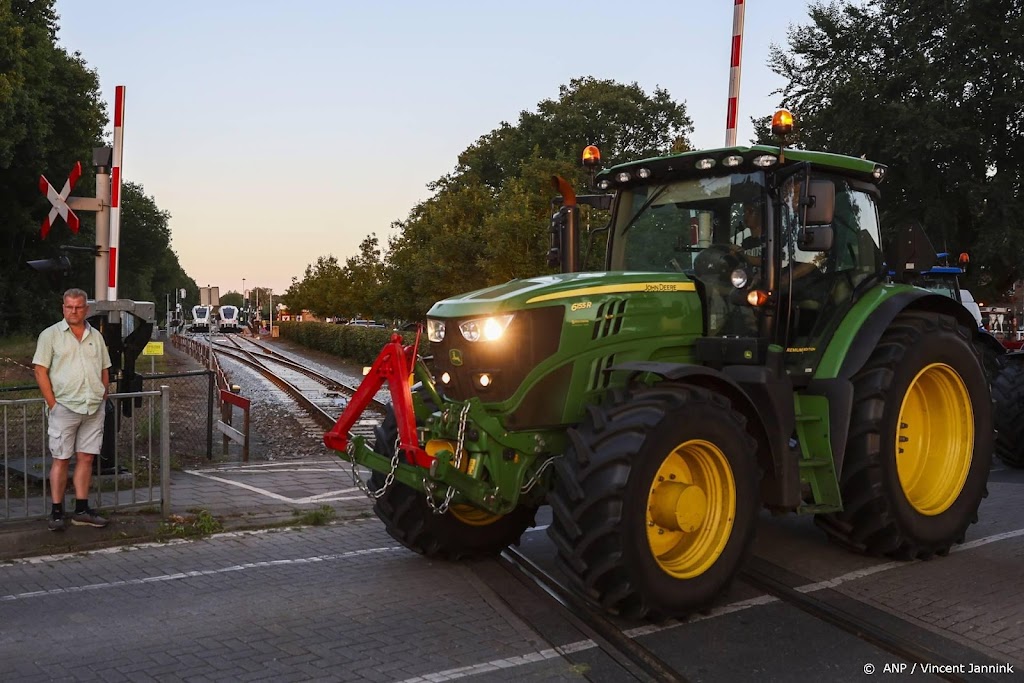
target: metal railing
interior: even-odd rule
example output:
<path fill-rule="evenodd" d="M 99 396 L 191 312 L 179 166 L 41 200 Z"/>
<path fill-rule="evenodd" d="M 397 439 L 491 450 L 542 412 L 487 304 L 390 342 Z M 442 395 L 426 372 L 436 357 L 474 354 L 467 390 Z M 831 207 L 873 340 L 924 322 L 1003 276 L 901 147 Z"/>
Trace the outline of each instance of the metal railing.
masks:
<path fill-rule="evenodd" d="M 170 388 L 163 384 L 159 390 L 113 394 L 115 433 L 109 446 L 95 458 L 90 497 L 92 505 L 103 510 L 114 510 L 160 504 L 161 515 L 170 516 Z M 0 476 L 3 487 L 0 499 L 0 522 L 38 518 L 48 515 L 51 504 L 49 475 L 52 459 L 47 444 L 47 413 L 42 397 L 0 400 L 0 445 L 3 449 Z M 69 483 L 65 493 L 65 509 L 75 494 L 70 477 L 74 469 L 72 465 L 69 469 Z M 122 401 L 134 401 L 130 417 L 123 416 Z"/>

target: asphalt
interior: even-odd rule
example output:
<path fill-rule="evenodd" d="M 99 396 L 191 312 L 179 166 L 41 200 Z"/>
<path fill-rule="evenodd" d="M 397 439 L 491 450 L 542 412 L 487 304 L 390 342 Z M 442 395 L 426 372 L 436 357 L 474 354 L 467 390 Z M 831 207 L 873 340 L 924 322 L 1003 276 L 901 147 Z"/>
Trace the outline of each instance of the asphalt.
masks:
<path fill-rule="evenodd" d="M 110 519 L 109 525 L 102 529 L 69 525 L 61 532 L 49 532 L 45 518 L 0 522 L 0 561 L 85 551 L 108 547 L 172 540 L 199 535 L 215 530 L 229 531 L 309 524 L 372 516 L 372 502 L 352 482 L 351 469 L 347 462 L 327 456 L 316 460 L 283 462 L 229 463 L 201 469 L 172 471 L 170 482 L 170 517 L 163 518 L 159 496 L 150 504 L 113 508 L 100 504 L 99 511 Z"/>

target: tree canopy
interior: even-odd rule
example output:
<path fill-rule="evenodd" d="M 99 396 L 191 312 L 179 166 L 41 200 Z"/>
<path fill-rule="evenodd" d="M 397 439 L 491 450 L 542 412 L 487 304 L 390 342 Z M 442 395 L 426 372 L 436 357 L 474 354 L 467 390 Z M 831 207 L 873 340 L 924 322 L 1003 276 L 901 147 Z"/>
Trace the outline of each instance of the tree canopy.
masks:
<path fill-rule="evenodd" d="M 797 119 L 800 146 L 873 159 L 890 167 L 882 198 L 883 222 L 890 228 L 912 221 L 922 223 L 938 250 L 970 251 L 980 292 L 984 297 L 998 296 L 1024 275 L 1024 236 L 1020 153 L 1024 148 L 1024 19 L 1020 0 L 869 0 L 862 2 L 817 2 L 809 7 L 810 24 L 790 28 L 787 48 L 774 46 L 769 65 L 789 82 L 781 89 L 782 104 L 792 109 Z M 767 121 L 759 121 L 762 140 L 766 141 Z"/>
<path fill-rule="evenodd" d="M 57 257 L 60 245 L 92 247 L 96 244 L 94 214 L 80 212 L 81 228 L 74 236 L 60 219 L 43 241 L 39 226 L 51 207 L 38 188 L 38 176 L 45 175 L 59 188 L 77 160 L 82 163 L 84 173 L 74 190 L 74 196 L 94 196 L 96 180 L 91 168 L 92 148 L 103 145 L 102 134 L 107 121 L 106 107 L 100 97 L 98 77 L 79 53 L 70 54 L 57 44 L 58 22 L 53 0 L 0 0 L 0 335 L 18 331 L 36 331 L 59 314 L 59 293 L 69 287 L 79 287 L 92 294 L 95 277 L 95 257 L 81 252 L 68 252 L 72 267 L 69 277 L 46 277 L 27 268 L 25 261 Z M 170 245 L 169 214 L 158 209 L 153 199 L 145 196 L 141 186 L 126 182 L 122 189 L 122 235 L 119 297 L 160 301 L 177 286 L 187 288 L 197 300 L 198 288 L 183 272 Z"/>
<path fill-rule="evenodd" d="M 551 175 L 560 174 L 578 187 L 585 186 L 587 179 L 578 159 L 587 144 L 598 144 L 607 164 L 634 157 L 655 156 L 688 146 L 693 126 L 684 104 L 674 102 L 667 91 L 657 87 L 650 96 L 635 83 L 626 85 L 607 80 L 580 78 L 560 87 L 558 99 L 540 101 L 535 111 L 522 111 L 516 124 L 505 122 L 481 137 L 460 154 L 454 170 L 429 185 L 433 195 L 413 208 L 405 219 L 392 224 L 395 232 L 383 247 L 375 234 L 365 238 L 358 254 L 341 265 L 334 256 L 320 257 L 289 289 L 284 299 L 291 310 L 307 309 L 319 315 L 371 316 L 381 319 L 420 319 L 437 299 L 512 279 L 552 271 L 546 265 L 550 200 L 556 193 L 550 183 Z"/>

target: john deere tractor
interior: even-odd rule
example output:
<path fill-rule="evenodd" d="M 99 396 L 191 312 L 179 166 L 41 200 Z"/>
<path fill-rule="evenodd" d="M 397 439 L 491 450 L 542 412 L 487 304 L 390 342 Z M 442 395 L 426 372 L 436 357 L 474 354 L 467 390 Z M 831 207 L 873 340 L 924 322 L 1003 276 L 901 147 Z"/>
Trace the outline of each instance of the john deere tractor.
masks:
<path fill-rule="evenodd" d="M 429 556 L 449 559 L 495 554 L 518 541 L 544 503 L 553 509 L 549 534 L 565 572 L 577 590 L 600 608 L 629 617 L 681 616 L 711 604 L 740 569 L 754 536 L 759 509 L 810 514 L 831 538 L 859 552 L 909 559 L 943 555 L 964 538 L 985 494 L 993 446 L 991 397 L 976 345 L 977 326 L 970 313 L 955 300 L 906 284 L 936 253 L 920 231 L 900 232 L 885 259 L 876 201 L 886 168 L 873 161 L 779 146 L 730 147 L 646 159 L 601 170 L 594 179 L 601 194 L 578 196 L 559 179 L 560 205 L 552 220 L 552 255 L 562 273 L 521 279 L 437 302 L 428 312 L 426 330 L 433 358 L 429 364 L 395 334 L 325 443 L 373 472 L 366 487 L 388 532 L 406 547 Z M 604 271 L 580 272 L 580 204 L 609 209 Z M 387 383 L 394 405 L 372 443 L 349 432 L 372 394 Z M 778 134 L 786 133 L 792 118 L 782 111 L 773 122 Z"/>

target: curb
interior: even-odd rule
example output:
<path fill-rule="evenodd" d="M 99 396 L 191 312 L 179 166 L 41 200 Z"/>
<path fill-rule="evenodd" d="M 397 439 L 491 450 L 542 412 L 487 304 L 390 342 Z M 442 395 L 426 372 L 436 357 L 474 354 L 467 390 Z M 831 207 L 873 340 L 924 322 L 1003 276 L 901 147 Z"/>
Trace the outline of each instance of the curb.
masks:
<path fill-rule="evenodd" d="M 0 524 L 0 563 L 42 556 L 80 553 L 106 548 L 162 541 L 198 540 L 213 534 L 167 534 L 164 519 L 157 513 L 146 513 L 131 511 L 120 511 L 110 516 L 110 525 L 101 529 L 68 525 L 63 532 L 50 532 L 46 525 L 46 519 L 36 519 Z M 245 531 L 294 526 L 308 526 L 301 514 L 310 512 L 289 508 L 276 510 L 260 510 L 222 515 L 210 513 L 223 527 L 218 532 Z M 345 510 L 334 507 L 334 514 L 327 523 L 334 523 L 367 517 L 366 511 Z M 193 513 L 173 513 L 172 518 L 194 518 Z"/>

